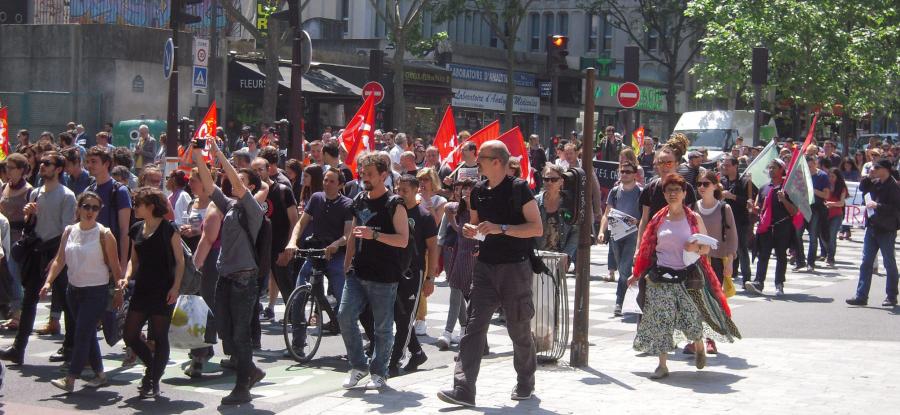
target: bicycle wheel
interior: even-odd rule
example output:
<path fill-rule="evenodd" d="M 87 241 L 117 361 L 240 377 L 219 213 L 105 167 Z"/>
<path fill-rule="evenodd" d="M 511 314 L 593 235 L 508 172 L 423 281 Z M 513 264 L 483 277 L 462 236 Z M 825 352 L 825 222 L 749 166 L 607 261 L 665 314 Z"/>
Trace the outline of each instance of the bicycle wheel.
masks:
<path fill-rule="evenodd" d="M 322 331 L 321 326 L 313 316 L 319 315 L 319 307 L 312 294 L 310 286 L 304 285 L 295 289 L 290 296 L 286 305 L 285 315 L 283 323 L 283 335 L 288 352 L 297 361 L 303 363 L 310 361 L 318 348 Z"/>

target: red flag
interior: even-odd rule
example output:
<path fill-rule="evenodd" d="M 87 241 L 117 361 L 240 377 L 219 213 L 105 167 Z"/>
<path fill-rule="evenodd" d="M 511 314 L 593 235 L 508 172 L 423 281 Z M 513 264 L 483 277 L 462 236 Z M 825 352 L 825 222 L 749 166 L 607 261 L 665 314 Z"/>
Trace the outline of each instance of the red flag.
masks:
<path fill-rule="evenodd" d="M 351 118 L 340 137 L 341 144 L 348 153 L 344 162 L 355 176 L 357 174 L 356 159 L 360 151 L 373 150 L 375 147 L 373 129 L 374 121 L 374 94 L 367 96 L 364 102 L 355 115 Z"/>
<path fill-rule="evenodd" d="M 201 124 L 195 128 L 193 139 L 206 139 L 206 144 L 202 152 L 204 158 L 208 163 L 211 159 L 209 153 L 211 141 L 216 139 L 217 119 L 216 102 L 213 100 Z M 190 166 L 192 162 L 192 153 L 194 149 L 192 144 L 188 144 L 188 150 L 182 152 L 182 157 L 181 164 Z"/>
<path fill-rule="evenodd" d="M 455 126 L 455 122 L 453 114 L 452 107 L 448 106 L 436 133 L 434 141 L 434 145 L 438 148 L 441 159 L 442 160 L 446 159 L 448 155 L 450 155 L 459 144 L 457 138 L 457 131 Z"/>
<path fill-rule="evenodd" d="M 499 120 L 495 120 L 472 135 L 468 140 L 474 142 L 476 145 L 476 151 L 484 142 L 496 139 L 500 134 L 500 129 Z M 461 161 L 462 147 L 463 143 L 459 143 L 459 144 L 448 156 L 448 157 L 444 162 L 449 166 L 451 170 L 455 169 Z"/>
<path fill-rule="evenodd" d="M 798 151 L 794 152 L 791 162 L 786 171 L 788 176 L 789 175 L 797 161 L 800 157 L 805 155 L 805 152 L 807 148 L 812 142 L 819 112 L 816 112 L 813 119 L 809 130 L 804 142 Z"/>
<path fill-rule="evenodd" d="M 0 108 L 0 160 L 4 160 L 10 153 L 9 146 L 8 121 L 8 110 L 5 106 L 4 108 Z"/>
<path fill-rule="evenodd" d="M 533 173 L 530 167 L 529 157 L 525 145 L 524 137 L 521 132 L 520 128 L 517 126 L 501 135 L 497 139 L 506 145 L 511 156 L 520 158 L 520 162 L 522 174 L 521 178 L 527 181 L 531 188 L 535 188 L 535 183 Z"/>

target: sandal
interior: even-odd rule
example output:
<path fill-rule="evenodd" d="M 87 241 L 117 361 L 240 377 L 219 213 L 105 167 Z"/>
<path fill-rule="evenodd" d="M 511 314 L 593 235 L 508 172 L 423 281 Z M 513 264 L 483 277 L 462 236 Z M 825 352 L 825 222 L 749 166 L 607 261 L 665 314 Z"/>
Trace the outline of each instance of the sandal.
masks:
<path fill-rule="evenodd" d="M 657 367 L 653 374 L 652 374 L 648 377 L 655 380 L 662 379 L 668 376 L 669 372 L 667 368 L 665 367 L 659 366 L 661 367 Z"/>

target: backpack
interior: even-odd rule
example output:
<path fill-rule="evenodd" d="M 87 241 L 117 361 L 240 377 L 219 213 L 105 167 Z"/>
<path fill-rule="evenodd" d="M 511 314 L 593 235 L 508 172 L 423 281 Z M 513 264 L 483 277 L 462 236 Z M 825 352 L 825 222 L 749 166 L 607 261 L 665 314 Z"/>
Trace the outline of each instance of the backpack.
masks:
<path fill-rule="evenodd" d="M 119 227 L 117 222 L 118 218 L 117 214 L 119 209 L 118 201 L 115 195 L 121 188 L 125 188 L 126 192 L 130 193 L 126 187 L 113 179 L 109 179 L 112 181 L 113 185 L 108 199 L 110 204 L 109 212 L 115 222 L 111 223 L 109 227 L 110 230 L 116 238 L 122 238 L 119 234 Z M 130 211 L 130 216 L 128 225 L 128 229 L 137 222 L 134 213 L 133 207 Z M 87 187 L 86 191 L 97 193 L 97 189 L 98 185 L 96 180 Z"/>
<path fill-rule="evenodd" d="M 256 239 L 253 238 L 245 213 L 239 204 L 235 204 L 233 209 L 237 209 L 236 213 L 240 224 L 246 235 L 253 245 L 255 249 L 253 251 L 254 259 L 257 265 L 259 273 L 259 277 L 263 278 L 269 275 L 272 263 L 271 259 L 272 239 L 272 227 L 270 219 L 264 216 Z"/>
<path fill-rule="evenodd" d="M 179 238 L 181 243 L 182 253 L 184 260 L 184 267 L 183 274 L 179 290 L 179 294 L 184 295 L 194 295 L 200 292 L 201 286 L 202 272 L 195 267 L 193 261 L 193 252 L 190 247 L 186 244 L 183 238 Z M 166 250 L 166 261 L 170 268 L 176 267 L 176 261 L 174 254 L 171 250 Z M 174 222 L 171 226 L 175 227 Z"/>
<path fill-rule="evenodd" d="M 413 225 L 408 223 L 408 242 L 406 248 L 395 248 L 399 250 L 399 262 L 401 273 L 405 278 L 409 272 L 412 263 L 412 259 L 418 256 L 419 254 L 414 235 L 415 230 Z M 396 195 L 391 195 L 387 201 L 387 205 L 388 211 L 393 213 L 395 208 L 399 207 L 405 209 L 402 198 Z M 367 192 L 360 192 L 352 201 L 355 210 L 361 203 Z"/>

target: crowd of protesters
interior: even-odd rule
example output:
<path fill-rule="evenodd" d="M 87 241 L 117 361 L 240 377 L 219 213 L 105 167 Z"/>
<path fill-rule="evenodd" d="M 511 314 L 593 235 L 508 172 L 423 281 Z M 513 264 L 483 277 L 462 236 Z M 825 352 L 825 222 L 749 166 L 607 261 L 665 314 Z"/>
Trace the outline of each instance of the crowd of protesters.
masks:
<path fill-rule="evenodd" d="M 815 273 L 818 261 L 833 268 L 837 239 L 851 239 L 850 229 L 842 227 L 848 182 L 858 181 L 868 211 L 859 286 L 849 305 L 866 305 L 878 251 L 888 276 L 884 306 L 897 305 L 896 231 L 900 224 L 900 190 L 896 182 L 899 146 L 873 142 L 852 157 L 841 158 L 831 140 L 804 150 L 788 139 L 781 144 L 780 156 L 767 164 L 768 183 L 758 189 L 743 172 L 763 148 L 744 146 L 741 140 L 715 164 L 703 149 L 688 152 L 689 140 L 678 133 L 664 143 L 646 136 L 636 152 L 609 125 L 594 149 L 583 149 L 577 134 L 544 150 L 538 135 L 528 137 L 530 165 L 522 165 L 499 140 L 477 144 L 461 131 L 461 163 L 455 167 L 441 161 L 439 150 L 427 141 L 399 132 L 374 131 L 376 148 L 357 157 L 355 172 L 346 163 L 347 151 L 330 129 L 306 145 L 304 160 L 288 159 L 275 129 L 264 125 L 258 138 L 248 126 L 230 140 L 221 129 L 210 139 L 208 159 L 196 150 L 165 175 L 167 137 L 154 138 L 142 125 L 134 147 L 113 147 L 109 128 L 88 141 L 83 127 L 72 124 L 66 133 L 42 133 L 33 143 L 29 131 L 19 131 L 14 152 L 0 163 L 0 232 L 5 293 L 2 329 L 16 334 L 13 344 L 0 351 L 0 359 L 22 366 L 40 299 L 50 294 L 50 317 L 35 332 L 40 335 L 66 335 L 62 347 L 49 358 L 64 365 L 66 376 L 50 383 L 71 393 L 87 364 L 95 374 L 84 386 L 97 389 L 108 384 L 95 329 L 107 308 L 124 310 L 120 336 L 127 350 L 122 365 L 145 364 L 138 395 L 146 399 L 160 395 L 160 380 L 170 355 L 168 331 L 187 267 L 203 275 L 196 291 L 212 310 L 205 336 L 206 344 L 222 341 L 221 350 L 211 346 L 190 350 L 186 376 L 199 378 L 218 349 L 224 354 L 221 367 L 235 371 L 234 389 L 221 402 L 236 405 L 251 400 L 250 389 L 266 376 L 252 359 L 261 344 L 260 322 L 276 319 L 275 304 L 309 279 L 312 266 L 295 258 L 298 248 L 325 247 L 328 293 L 338 316 L 326 329 L 342 336 L 350 367 L 344 388 L 356 387 L 368 375 L 367 389 L 383 389 L 389 378 L 416 370 L 428 359 L 416 336 L 428 333 L 424 315 L 437 278 L 443 275 L 449 284 L 449 312 L 436 343 L 440 351 L 460 347 L 452 388 L 438 393 L 442 401 L 469 406 L 475 402 L 475 384 L 492 315 L 500 310 L 513 343 L 517 381 L 510 398 L 530 399 L 535 383 L 535 345 L 531 337 L 533 250 L 565 253 L 563 271 L 574 265 L 578 235 L 571 221 L 574 194 L 564 189 L 571 168 L 582 167 L 580 153 L 590 151 L 597 159 L 618 162 L 618 182 L 610 189 L 602 189 L 589 170 L 595 216 L 588 219 L 596 243 L 610 244 L 609 278 L 617 283 L 614 316 L 621 316 L 628 286 L 639 286 L 638 302 L 645 312 L 634 341 L 634 349 L 660 356 L 652 379 L 668 376 L 667 355 L 682 341 L 700 369 L 709 353 L 717 353 L 716 339 L 729 342 L 740 336 L 725 298 L 733 293 L 734 277 L 750 294 L 763 294 L 769 260 L 775 251 L 775 296 L 784 295 L 787 267 Z M 798 205 L 784 190 L 785 171 L 796 157 L 810 169 L 814 195 L 810 217 L 797 219 Z M 636 230 L 623 237 L 608 230 L 621 217 Z M 520 179 L 522 170 L 534 175 L 534 187 Z M 293 332 L 295 346 L 304 344 L 305 332 Z M 403 252 L 416 253 L 406 265 Z M 195 143 L 178 148 L 184 155 Z M 265 258 L 255 254 L 266 245 Z"/>

